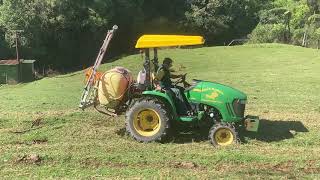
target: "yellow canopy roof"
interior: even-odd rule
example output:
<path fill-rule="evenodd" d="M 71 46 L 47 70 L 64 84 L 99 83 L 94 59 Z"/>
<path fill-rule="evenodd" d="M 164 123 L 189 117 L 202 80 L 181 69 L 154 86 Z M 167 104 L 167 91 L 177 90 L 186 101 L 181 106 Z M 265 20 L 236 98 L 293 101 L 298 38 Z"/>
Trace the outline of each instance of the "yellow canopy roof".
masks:
<path fill-rule="evenodd" d="M 138 48 L 146 48 L 163 47 L 176 46 L 195 45 L 204 44 L 205 41 L 203 37 L 201 36 L 194 36 L 174 35 L 142 35 L 138 40 L 135 47 Z"/>

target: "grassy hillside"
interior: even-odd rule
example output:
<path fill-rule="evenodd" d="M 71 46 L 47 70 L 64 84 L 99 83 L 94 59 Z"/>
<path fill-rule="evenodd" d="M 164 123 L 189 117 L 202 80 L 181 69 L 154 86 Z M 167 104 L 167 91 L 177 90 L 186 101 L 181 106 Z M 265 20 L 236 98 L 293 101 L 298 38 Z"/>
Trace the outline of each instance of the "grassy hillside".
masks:
<path fill-rule="evenodd" d="M 10 179 L 16 177 L 43 178 L 77 178 L 82 177 L 97 178 L 106 176 L 114 178 L 133 177 L 137 178 L 162 177 L 214 178 L 280 178 L 307 177 L 313 179 L 320 178 L 320 94 L 320 51 L 292 46 L 272 44 L 229 47 L 216 47 L 193 49 L 173 49 L 160 51 L 160 59 L 168 56 L 174 59 L 177 68 L 186 67 L 182 70 L 188 72 L 189 79 L 194 78 L 219 82 L 225 84 L 230 85 L 247 93 L 249 98 L 246 114 L 257 115 L 262 119 L 259 133 L 248 133 L 245 138 L 246 142 L 240 145 L 226 148 L 214 149 L 205 139 L 206 133 L 196 130 L 182 133 L 167 143 L 158 143 L 142 144 L 136 142 L 124 134 L 124 117 L 112 118 L 99 114 L 92 109 L 82 111 L 77 108 L 83 85 L 83 71 L 52 78 L 46 78 L 32 83 L 0 87 L 0 177 Z M 141 67 L 142 61 L 140 55 L 132 55 L 103 65 L 100 70 L 106 70 L 113 66 L 124 66 L 136 73 Z M 38 156 L 30 158 L 33 154 Z"/>

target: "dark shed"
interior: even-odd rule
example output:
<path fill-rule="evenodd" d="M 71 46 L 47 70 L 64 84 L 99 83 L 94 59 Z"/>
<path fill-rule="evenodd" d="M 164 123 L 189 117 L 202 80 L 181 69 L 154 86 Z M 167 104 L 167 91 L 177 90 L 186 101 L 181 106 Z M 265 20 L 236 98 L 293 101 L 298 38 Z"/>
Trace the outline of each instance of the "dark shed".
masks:
<path fill-rule="evenodd" d="M 0 84 L 13 84 L 21 82 L 30 82 L 34 80 L 35 78 L 34 64 L 35 60 L 20 60 L 20 69 L 19 66 L 19 62 L 16 60 L 0 60 Z"/>

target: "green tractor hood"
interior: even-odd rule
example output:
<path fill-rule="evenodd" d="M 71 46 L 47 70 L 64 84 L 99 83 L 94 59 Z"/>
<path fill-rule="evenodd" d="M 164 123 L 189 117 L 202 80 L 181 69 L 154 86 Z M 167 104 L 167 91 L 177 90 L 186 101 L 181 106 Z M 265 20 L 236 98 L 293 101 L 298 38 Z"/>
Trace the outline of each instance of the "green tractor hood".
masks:
<path fill-rule="evenodd" d="M 205 104 L 214 107 L 219 110 L 222 116 L 225 121 L 236 121 L 240 120 L 244 118 L 244 112 L 245 106 L 247 99 L 247 95 L 239 90 L 219 83 L 199 80 L 193 80 L 193 86 L 187 90 L 185 93 L 190 102 Z"/>

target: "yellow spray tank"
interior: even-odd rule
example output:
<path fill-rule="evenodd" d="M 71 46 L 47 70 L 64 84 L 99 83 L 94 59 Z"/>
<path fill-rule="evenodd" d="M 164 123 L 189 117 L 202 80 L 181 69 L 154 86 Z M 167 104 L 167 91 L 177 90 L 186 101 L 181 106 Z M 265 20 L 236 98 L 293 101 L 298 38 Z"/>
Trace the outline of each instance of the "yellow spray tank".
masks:
<path fill-rule="evenodd" d="M 122 67 L 117 67 L 115 68 L 110 70 L 104 73 L 100 79 L 98 83 L 97 99 L 99 104 L 104 106 L 108 108 L 115 108 L 119 105 L 123 98 L 124 98 L 125 94 L 133 81 L 133 79 L 132 75 L 130 71 Z"/>

